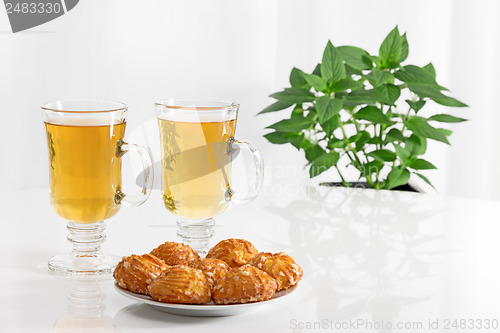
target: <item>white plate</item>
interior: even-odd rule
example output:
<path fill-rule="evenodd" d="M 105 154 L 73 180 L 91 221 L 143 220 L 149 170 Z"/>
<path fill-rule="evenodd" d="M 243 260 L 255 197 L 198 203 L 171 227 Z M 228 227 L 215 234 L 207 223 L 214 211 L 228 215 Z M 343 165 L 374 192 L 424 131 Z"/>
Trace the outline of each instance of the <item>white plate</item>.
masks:
<path fill-rule="evenodd" d="M 131 292 L 120 287 L 115 282 L 115 289 L 121 294 L 135 300 L 149 305 L 161 311 L 177 315 L 209 317 L 226 316 L 230 316 L 253 311 L 280 299 L 284 296 L 293 292 L 298 287 L 296 285 L 286 290 L 278 292 L 268 301 L 241 304 L 219 305 L 215 304 L 212 302 L 200 305 L 184 304 L 165 303 L 153 300 L 150 296 L 148 296 Z"/>

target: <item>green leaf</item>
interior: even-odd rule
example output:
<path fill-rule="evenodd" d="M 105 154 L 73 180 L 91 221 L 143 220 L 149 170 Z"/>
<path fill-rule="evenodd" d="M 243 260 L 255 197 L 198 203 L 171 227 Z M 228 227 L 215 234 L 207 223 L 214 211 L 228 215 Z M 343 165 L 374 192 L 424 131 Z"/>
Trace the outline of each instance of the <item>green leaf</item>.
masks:
<path fill-rule="evenodd" d="M 371 157 L 378 161 L 383 162 L 390 162 L 395 161 L 396 157 L 395 153 L 389 150 L 385 149 L 380 149 L 382 150 L 376 150 L 371 152 L 366 155 L 370 157 Z"/>
<path fill-rule="evenodd" d="M 353 116 L 355 119 L 368 121 L 372 123 L 379 124 L 391 125 L 392 123 L 388 117 L 378 108 L 374 106 L 367 106 L 357 111 Z"/>
<path fill-rule="evenodd" d="M 449 144 L 449 142 L 446 137 L 442 132 L 428 124 L 427 120 L 424 118 L 416 116 L 411 116 L 405 123 L 408 129 L 412 131 L 415 135 L 426 138 L 442 142 Z"/>
<path fill-rule="evenodd" d="M 457 123 L 467 121 L 467 119 L 456 117 L 446 114 L 438 114 L 428 118 L 428 120 L 436 121 L 440 122 L 451 123 Z"/>
<path fill-rule="evenodd" d="M 277 132 L 272 132 L 265 135 L 264 136 L 268 141 L 274 144 L 284 144 L 289 143 L 296 147 L 298 149 L 303 148 L 306 141 L 304 138 L 304 134 L 302 133 L 289 133 L 281 132 L 275 131 Z"/>
<path fill-rule="evenodd" d="M 393 145 L 396 151 L 397 156 L 403 161 L 406 163 L 409 160 L 411 153 L 406 147 L 403 147 L 398 144 L 393 143 Z"/>
<path fill-rule="evenodd" d="M 361 150 L 362 148 L 371 138 L 370 134 L 366 131 L 361 131 L 352 136 L 347 140 L 350 142 L 355 143 L 356 147 L 356 150 Z"/>
<path fill-rule="evenodd" d="M 312 74 L 303 73 L 303 75 L 308 84 L 313 87 L 316 91 L 323 92 L 328 89 L 326 80 L 319 76 Z"/>
<path fill-rule="evenodd" d="M 317 64 L 314 69 L 312 73 L 313 74 L 317 76 L 320 76 L 321 78 L 321 64 Z"/>
<path fill-rule="evenodd" d="M 427 146 L 427 140 L 426 138 L 420 137 L 414 134 L 413 134 L 408 138 L 406 139 L 405 143 L 405 147 L 407 151 L 409 151 L 411 156 L 418 156 L 424 154 L 426 150 Z"/>
<path fill-rule="evenodd" d="M 416 170 L 433 169 L 437 169 L 433 164 L 424 159 L 417 159 L 408 166 Z"/>
<path fill-rule="evenodd" d="M 381 137 L 376 136 L 372 138 L 366 143 L 371 144 L 381 144 L 383 143 L 381 139 L 379 138 Z"/>
<path fill-rule="evenodd" d="M 279 101 L 286 103 L 290 103 L 295 104 L 299 103 L 312 102 L 315 98 L 314 94 L 308 90 L 300 88 L 285 88 L 283 91 L 271 94 L 270 97 L 277 99 Z"/>
<path fill-rule="evenodd" d="M 413 83 L 425 85 L 436 88 L 439 90 L 448 90 L 444 87 L 438 85 L 431 73 L 427 70 L 414 65 L 407 65 L 402 68 L 394 73 L 395 77 L 399 80 L 408 84 Z"/>
<path fill-rule="evenodd" d="M 301 148 L 305 148 L 309 146 L 310 145 L 309 141 L 305 139 L 305 137 L 303 133 L 287 133 L 287 138 L 289 141 L 289 143 L 293 145 L 296 149 L 300 150 Z"/>
<path fill-rule="evenodd" d="M 385 141 L 387 143 L 397 141 L 401 142 L 402 141 L 404 140 L 404 137 L 401 131 L 395 128 L 393 128 L 386 134 Z"/>
<path fill-rule="evenodd" d="M 440 92 L 438 88 L 424 84 L 414 83 L 408 83 L 408 88 L 417 95 L 422 98 L 427 97 L 431 98 L 433 100 L 437 103 L 445 106 L 460 107 L 467 107 L 467 105 L 451 97 L 447 96 Z"/>
<path fill-rule="evenodd" d="M 323 148 L 316 144 L 311 146 L 306 149 L 305 150 L 305 155 L 306 159 L 310 162 L 312 162 L 319 157 L 324 154 L 325 154 L 325 152 Z"/>
<path fill-rule="evenodd" d="M 320 124 L 320 125 L 324 131 L 326 136 L 329 137 L 331 137 L 334 131 L 339 127 L 340 123 L 340 117 L 338 114 L 336 115 L 330 119 Z"/>
<path fill-rule="evenodd" d="M 258 113 L 258 115 L 266 113 L 278 111 L 291 107 L 294 104 L 290 103 L 278 101 L 277 101 L 276 102 L 270 105 Z"/>
<path fill-rule="evenodd" d="M 324 51 L 321 66 L 321 77 L 326 80 L 335 82 L 339 81 L 344 78 L 346 74 L 344 64 L 340 54 L 338 53 L 336 49 L 329 40 Z"/>
<path fill-rule="evenodd" d="M 450 136 L 453 132 L 450 130 L 442 128 L 438 128 L 438 130 L 444 134 L 446 136 Z"/>
<path fill-rule="evenodd" d="M 352 46 L 340 46 L 336 48 L 341 57 L 345 62 L 349 66 L 359 71 L 366 70 L 370 69 L 372 67 L 371 62 L 369 63 L 364 60 L 363 61 L 363 57 L 368 57 L 370 56 L 368 52 L 360 48 Z"/>
<path fill-rule="evenodd" d="M 265 138 L 270 142 L 274 144 L 282 144 L 289 143 L 289 142 L 286 136 L 287 133 L 275 131 L 264 135 Z"/>
<path fill-rule="evenodd" d="M 287 132 L 299 132 L 306 129 L 310 128 L 314 124 L 314 120 L 307 118 L 293 117 L 295 118 L 285 119 L 266 127 L 267 128 L 275 129 L 276 131 Z"/>
<path fill-rule="evenodd" d="M 293 67 L 289 77 L 289 81 L 290 83 L 292 88 L 303 88 L 307 89 L 307 82 L 303 75 L 304 73 L 303 71 L 297 68 Z"/>
<path fill-rule="evenodd" d="M 405 168 L 403 168 L 399 166 L 392 169 L 387 178 L 389 182 L 389 189 L 393 188 L 398 186 L 407 184 L 410 177 L 410 172 Z"/>
<path fill-rule="evenodd" d="M 333 92 L 337 92 L 344 91 L 351 89 L 351 91 L 353 91 L 364 87 L 364 85 L 362 82 L 356 81 L 349 77 L 334 83 L 331 87 L 331 91 Z"/>
<path fill-rule="evenodd" d="M 442 92 L 441 94 L 440 88 L 433 85 L 422 83 L 407 82 L 407 85 L 410 90 L 416 94 L 421 98 L 427 97 L 432 98 L 442 98 L 446 97 Z"/>
<path fill-rule="evenodd" d="M 422 179 L 428 184 L 435 189 L 435 188 L 427 178 L 428 177 L 426 177 L 423 175 L 419 173 L 413 173 Z"/>
<path fill-rule="evenodd" d="M 316 98 L 316 106 L 318 113 L 320 125 L 330 119 L 334 116 L 337 115 L 342 108 L 342 100 L 336 99 L 326 95 Z"/>
<path fill-rule="evenodd" d="M 404 33 L 401 37 L 402 44 L 401 55 L 399 59 L 399 63 L 402 63 L 408 57 L 409 51 L 409 47 L 406 35 L 406 33 Z"/>
<path fill-rule="evenodd" d="M 441 105 L 453 107 L 468 107 L 468 105 L 454 98 L 443 95 L 445 97 L 441 98 L 430 98 L 433 100 L 437 103 Z"/>
<path fill-rule="evenodd" d="M 346 74 L 347 77 L 351 77 L 353 75 L 358 75 L 362 76 L 363 74 L 363 72 L 362 71 L 352 67 L 347 64 L 344 64 L 345 68 Z"/>
<path fill-rule="evenodd" d="M 394 105 L 394 104 L 400 96 L 401 90 L 399 87 L 392 84 L 384 84 L 382 85 L 375 88 L 375 89 L 383 98 L 381 101 L 389 105 Z"/>
<path fill-rule="evenodd" d="M 362 90 L 357 90 L 353 91 L 344 97 L 344 105 L 348 105 L 348 106 L 352 105 L 369 104 L 375 104 L 382 101 L 385 101 L 386 97 L 384 97 L 381 93 L 373 89 L 369 90 L 360 89 Z"/>
<path fill-rule="evenodd" d="M 364 164 L 358 168 L 360 172 L 364 177 L 369 176 L 375 173 L 379 173 L 382 168 L 384 167 L 384 163 L 377 160 L 372 161 Z"/>
<path fill-rule="evenodd" d="M 369 68 L 373 68 L 374 59 L 375 58 L 369 55 L 364 55 L 362 56 L 362 60 Z"/>
<path fill-rule="evenodd" d="M 304 110 L 302 106 L 302 104 L 297 104 L 293 109 L 291 114 L 291 118 L 298 117 L 303 118 L 304 116 Z"/>
<path fill-rule="evenodd" d="M 416 101 L 409 100 L 407 99 L 406 101 L 408 104 L 416 113 L 425 105 L 426 101 L 422 99 L 420 99 Z"/>
<path fill-rule="evenodd" d="M 367 74 L 370 83 L 375 87 L 377 87 L 385 83 L 389 83 L 393 84 L 394 82 L 394 75 L 388 71 L 382 70 L 378 68 L 373 68 L 371 72 Z"/>
<path fill-rule="evenodd" d="M 338 139 L 334 137 L 335 138 L 332 138 L 328 141 L 327 148 L 331 150 L 337 148 L 344 148 L 347 144 L 345 141 Z"/>
<path fill-rule="evenodd" d="M 401 58 L 402 50 L 402 39 L 399 33 L 397 25 L 388 35 L 384 40 L 380 47 L 379 52 L 379 56 L 382 61 L 382 66 L 391 68 L 396 67 L 395 65 L 399 63 L 399 59 Z"/>
<path fill-rule="evenodd" d="M 432 63 L 431 62 L 429 63 L 422 68 L 425 69 L 435 80 L 436 78 L 436 72 L 434 67 Z"/>
<path fill-rule="evenodd" d="M 319 157 L 313 161 L 309 170 L 310 177 L 312 178 L 324 172 L 333 166 L 335 166 L 339 158 L 339 154 L 333 151 L 330 151 L 330 152 Z"/>

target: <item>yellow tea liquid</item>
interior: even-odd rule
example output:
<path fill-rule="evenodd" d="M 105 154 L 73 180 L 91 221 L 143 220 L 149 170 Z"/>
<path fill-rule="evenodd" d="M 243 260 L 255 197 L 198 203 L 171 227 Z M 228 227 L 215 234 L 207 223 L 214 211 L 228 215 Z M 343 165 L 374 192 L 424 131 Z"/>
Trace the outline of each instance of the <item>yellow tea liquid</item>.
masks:
<path fill-rule="evenodd" d="M 118 141 L 123 139 L 126 123 L 107 125 L 94 125 L 90 120 L 78 125 L 56 124 L 45 122 L 49 150 L 50 164 L 50 186 L 51 202 L 57 214 L 68 220 L 81 223 L 92 223 L 110 218 L 119 211 L 119 206 L 115 202 L 115 194 L 121 190 L 121 161 L 116 155 Z"/>
<path fill-rule="evenodd" d="M 229 139 L 234 136 L 236 123 L 235 119 L 217 122 L 201 122 L 175 121 L 159 118 L 159 126 L 161 139 L 162 159 L 162 188 L 164 204 L 173 214 L 192 219 L 204 219 L 221 214 L 228 206 L 225 196 L 230 187 L 231 167 L 231 156 L 226 153 Z"/>

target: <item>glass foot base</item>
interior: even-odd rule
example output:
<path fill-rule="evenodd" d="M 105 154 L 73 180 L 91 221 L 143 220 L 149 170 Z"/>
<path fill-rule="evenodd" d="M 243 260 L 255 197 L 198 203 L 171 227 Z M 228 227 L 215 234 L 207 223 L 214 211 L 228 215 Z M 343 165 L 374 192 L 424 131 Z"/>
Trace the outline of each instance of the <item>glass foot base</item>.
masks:
<path fill-rule="evenodd" d="M 67 255 L 59 255 L 55 256 L 49 260 L 48 265 L 49 269 L 59 274 L 72 275 L 92 275 L 111 274 L 121 258 L 117 256 L 106 255 L 86 256 L 80 256 L 69 254 Z"/>
<path fill-rule="evenodd" d="M 104 233 L 105 227 L 104 221 L 86 224 L 70 222 L 66 225 L 69 232 L 67 239 L 73 244 L 73 250 L 68 255 L 58 255 L 49 260 L 48 265 L 49 269 L 59 274 L 72 275 L 96 275 L 112 273 L 117 264 L 121 258 L 109 255 L 105 255 L 101 253 L 101 245 L 106 237 Z"/>

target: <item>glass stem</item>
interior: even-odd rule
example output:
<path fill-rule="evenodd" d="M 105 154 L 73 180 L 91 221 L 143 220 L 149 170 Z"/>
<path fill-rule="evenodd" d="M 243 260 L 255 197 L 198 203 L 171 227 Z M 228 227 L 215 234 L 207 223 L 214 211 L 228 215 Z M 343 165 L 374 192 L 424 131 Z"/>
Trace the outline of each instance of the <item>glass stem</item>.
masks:
<path fill-rule="evenodd" d="M 210 248 L 209 245 L 209 240 L 213 237 L 215 233 L 214 229 L 215 221 L 212 217 L 204 220 L 192 220 L 181 218 L 179 218 L 177 222 L 178 228 L 177 235 L 181 237 L 184 243 L 190 245 L 192 249 L 198 253 L 201 257 L 205 256 Z"/>
<path fill-rule="evenodd" d="M 106 238 L 104 233 L 105 227 L 105 223 L 101 221 L 101 222 L 86 224 L 72 222 L 68 222 L 67 227 L 69 231 L 67 238 L 73 245 L 73 255 L 77 257 L 97 257 L 100 253 L 102 241 L 103 243 Z"/>

